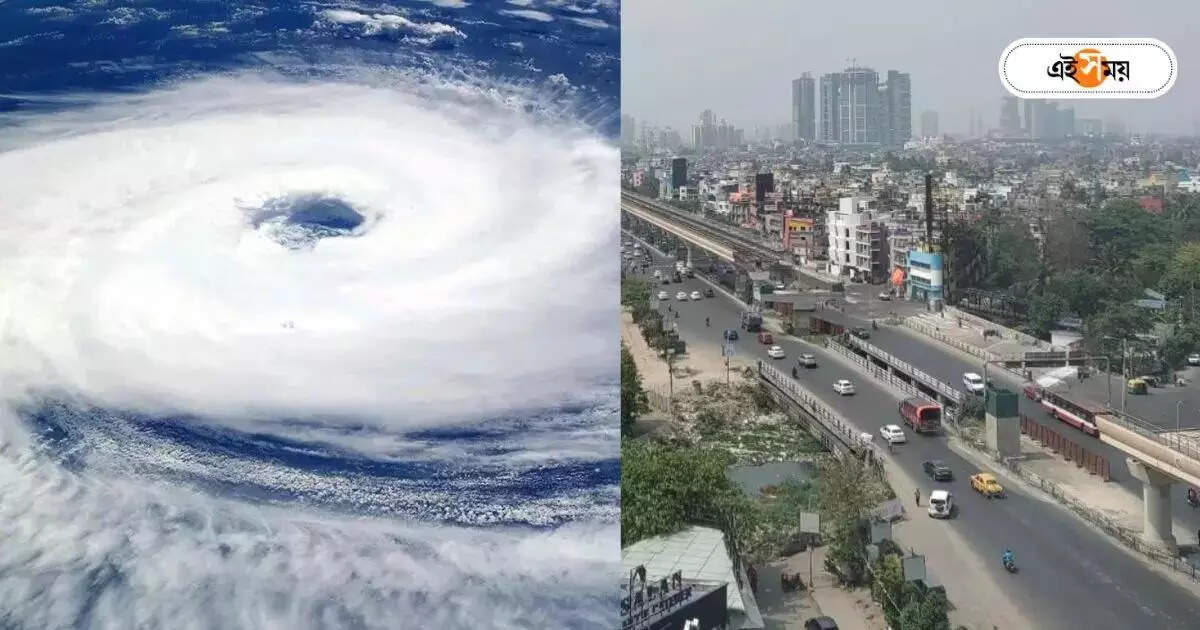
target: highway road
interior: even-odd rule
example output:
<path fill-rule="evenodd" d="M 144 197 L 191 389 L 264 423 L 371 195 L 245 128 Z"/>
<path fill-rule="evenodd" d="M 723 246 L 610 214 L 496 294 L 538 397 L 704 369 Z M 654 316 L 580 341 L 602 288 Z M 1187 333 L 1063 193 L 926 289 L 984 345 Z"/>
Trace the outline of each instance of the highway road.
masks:
<path fill-rule="evenodd" d="M 962 391 L 962 375 L 969 370 L 982 374 L 982 362 L 932 340 L 927 341 L 919 338 L 915 332 L 904 329 L 896 330 L 889 327 L 881 327 L 872 333 L 869 342 L 885 351 L 910 363 Z M 1116 448 L 1048 416 L 1041 406 L 1022 395 L 1019 399 L 1019 412 L 1039 423 L 1050 427 L 1095 453 L 1105 456 L 1109 460 L 1111 483 L 1120 484 L 1140 505 L 1142 498 L 1142 484 L 1129 475 L 1125 462 L 1126 454 Z M 1194 510 L 1186 503 L 1186 484 L 1176 484 L 1172 489 L 1174 517 L 1193 531 L 1200 529 L 1200 511 Z M 1002 386 L 1006 380 L 1009 387 L 1019 386 L 1018 378 L 991 365 L 988 377 Z M 1105 401 L 1103 379 L 1097 378 L 1084 383 L 1094 383 L 1089 388 L 1088 397 L 1098 402 Z M 1119 405 L 1120 390 L 1115 385 L 1112 390 L 1114 405 Z M 1079 390 L 1080 382 L 1072 382 L 1072 389 Z M 1194 539 L 1178 541 L 1182 543 L 1194 543 Z M 1129 410 L 1135 414 L 1139 411 L 1131 405 Z"/>
<path fill-rule="evenodd" d="M 941 459 L 953 469 L 957 479 L 947 483 L 927 482 L 924 497 L 933 486 L 950 489 L 959 505 L 956 517 L 938 524 L 958 532 L 977 548 L 996 583 L 1006 584 L 1005 593 L 1044 629 L 1109 628 L 1196 628 L 1200 613 L 1200 599 L 1158 573 L 1059 506 L 1012 487 L 1004 500 L 987 500 L 973 492 L 965 479 L 977 469 L 948 448 L 943 437 L 910 435 L 907 445 L 897 445 L 893 458 L 915 478 L 923 478 L 921 463 L 927 459 Z M 822 348 L 801 341 L 775 339 L 787 351 L 787 358 L 772 362 L 789 373 L 801 351 L 817 355 L 820 367 L 801 371 L 799 380 L 839 413 L 876 435 L 883 424 L 900 423 L 896 406 L 903 396 L 857 371 Z M 690 344 L 709 343 L 719 347 L 723 328 L 738 329 L 740 305 L 722 294 L 696 302 L 677 302 L 673 297 L 678 290 L 702 290 L 709 285 L 699 278 L 654 289 L 669 291 L 672 299 L 659 305 L 664 314 L 668 303 L 682 314 L 677 321 L 682 338 Z M 735 345 L 740 356 L 771 361 L 752 335 L 743 333 Z M 999 561 L 1005 546 L 1013 548 L 1020 571 L 1015 575 L 1006 574 Z M 851 378 L 859 393 L 842 398 L 832 392 L 832 383 L 839 378 Z M 956 590 L 972 588 L 958 576 L 945 582 L 952 599 Z M 654 265 L 669 268 L 673 263 L 656 255 Z M 704 326 L 705 316 L 711 319 L 711 327 Z M 913 518 L 927 518 L 921 510 Z"/>

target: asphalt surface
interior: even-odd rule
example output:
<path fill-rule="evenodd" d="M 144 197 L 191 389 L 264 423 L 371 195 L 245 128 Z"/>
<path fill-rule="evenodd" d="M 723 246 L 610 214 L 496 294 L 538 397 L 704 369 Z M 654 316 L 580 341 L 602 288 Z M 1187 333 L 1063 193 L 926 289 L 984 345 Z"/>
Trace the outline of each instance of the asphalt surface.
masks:
<path fill-rule="evenodd" d="M 950 489 L 957 505 L 955 517 L 939 523 L 959 531 L 976 547 L 998 583 L 1010 585 L 1005 593 L 1042 628 L 1133 628 L 1192 629 L 1200 627 L 1200 599 L 1155 571 L 1058 505 L 1009 486 L 1007 499 L 988 500 L 971 490 L 967 477 L 979 470 L 949 449 L 943 436 L 921 436 L 906 430 L 909 443 L 896 446 L 892 457 L 915 478 L 925 477 L 920 464 L 927 459 L 941 459 L 955 472 L 954 482 L 927 482 L 923 498 L 934 488 Z M 901 424 L 896 407 L 903 396 L 838 360 L 821 347 L 777 335 L 775 341 L 788 353 L 785 359 L 771 360 L 754 336 L 739 330 L 740 305 L 722 294 L 698 301 L 679 302 L 673 298 L 679 290 L 703 292 L 709 285 L 700 278 L 659 286 L 653 291 L 666 290 L 672 297 L 658 306 L 665 314 L 668 304 L 681 315 L 676 321 L 682 338 L 690 344 L 707 343 L 720 347 L 724 328 L 738 329 L 740 337 L 734 344 L 738 356 L 768 361 L 789 373 L 800 353 L 814 353 L 820 365 L 814 369 L 800 368 L 799 381 L 839 413 L 875 435 L 884 424 Z M 832 390 L 833 381 L 848 377 L 858 389 L 854 396 L 837 396 Z M 1008 575 L 999 561 L 1006 546 L 1014 551 L 1019 573 Z M 654 254 L 654 266 L 645 276 L 650 277 L 654 267 L 672 269 L 673 262 Z M 918 356 L 939 356 L 927 345 Z M 900 355 L 900 340 L 890 346 Z M 911 497 L 902 497 L 911 511 Z M 950 584 L 951 592 L 964 584 Z M 913 518 L 926 518 L 923 510 Z M 923 368 L 925 361 L 912 361 Z"/>
<path fill-rule="evenodd" d="M 873 332 L 868 342 L 942 380 L 963 392 L 962 374 L 969 371 L 983 374 L 982 361 L 970 360 L 965 356 L 932 340 L 924 341 L 908 330 L 895 330 L 888 327 L 881 327 Z M 1127 455 L 1122 451 L 1049 416 L 1040 405 L 1022 395 L 1019 398 L 1019 411 L 1034 421 L 1049 427 L 1093 452 L 1108 458 L 1111 482 L 1119 484 L 1140 504 L 1143 490 L 1141 483 L 1129 475 L 1125 462 Z M 1200 531 L 1200 511 L 1191 508 L 1186 502 L 1187 485 L 1177 484 L 1171 488 L 1173 516 L 1188 527 L 1188 531 Z M 1071 390 L 1085 389 L 1087 399 L 1102 403 L 1107 398 L 1102 377 L 1081 382 L 1071 379 Z M 999 384 L 1017 388 L 1020 384 L 1017 378 L 995 366 L 989 366 L 988 378 Z M 1120 394 L 1119 385 L 1114 382 L 1112 390 L 1113 405 L 1119 406 Z M 1137 414 L 1137 409 L 1128 401 L 1130 412 Z M 1182 544 L 1196 543 L 1195 539 L 1178 541 Z M 1140 404 L 1146 404 L 1144 399 L 1152 396 L 1137 397 Z M 1175 423 L 1172 415 L 1171 426 Z"/>

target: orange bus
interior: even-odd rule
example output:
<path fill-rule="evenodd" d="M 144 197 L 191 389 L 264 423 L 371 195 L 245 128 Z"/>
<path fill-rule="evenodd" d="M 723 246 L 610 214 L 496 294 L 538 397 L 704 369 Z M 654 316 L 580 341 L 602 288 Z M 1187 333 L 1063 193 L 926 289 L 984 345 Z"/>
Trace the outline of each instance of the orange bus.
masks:
<path fill-rule="evenodd" d="M 899 403 L 899 413 L 903 420 L 918 433 L 927 432 L 937 432 L 941 427 L 941 419 L 942 411 L 941 406 L 936 403 L 920 398 L 907 398 Z"/>

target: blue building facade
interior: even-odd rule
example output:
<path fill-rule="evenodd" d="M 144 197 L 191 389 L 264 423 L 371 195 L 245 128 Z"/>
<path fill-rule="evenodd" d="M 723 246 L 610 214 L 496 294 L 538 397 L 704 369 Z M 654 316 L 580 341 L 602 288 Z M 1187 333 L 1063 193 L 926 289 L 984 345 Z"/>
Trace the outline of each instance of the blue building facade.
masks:
<path fill-rule="evenodd" d="M 942 254 L 917 250 L 910 250 L 908 254 L 907 293 L 909 299 L 928 301 L 940 300 L 944 298 L 943 283 L 944 278 Z"/>

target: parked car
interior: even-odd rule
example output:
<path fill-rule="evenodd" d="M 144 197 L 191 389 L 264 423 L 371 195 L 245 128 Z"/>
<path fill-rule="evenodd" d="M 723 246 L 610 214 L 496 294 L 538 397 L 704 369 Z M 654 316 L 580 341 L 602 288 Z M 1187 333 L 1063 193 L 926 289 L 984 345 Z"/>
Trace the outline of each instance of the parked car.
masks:
<path fill-rule="evenodd" d="M 980 472 L 970 477 L 970 482 L 973 489 L 989 498 L 996 497 L 1004 497 L 1004 488 L 999 484 L 994 475 L 984 472 Z"/>
<path fill-rule="evenodd" d="M 928 513 L 931 518 L 949 518 L 953 509 L 952 496 L 950 492 L 945 490 L 935 490 L 931 492 L 929 499 Z"/>
<path fill-rule="evenodd" d="M 805 353 L 806 354 L 801 354 L 798 360 L 798 366 L 806 368 L 816 368 L 818 364 L 815 356 L 811 354 Z"/>
<path fill-rule="evenodd" d="M 840 379 L 833 384 L 834 391 L 841 395 L 853 395 L 855 392 L 854 385 L 847 379 Z"/>
<path fill-rule="evenodd" d="M 929 477 L 936 481 L 951 481 L 953 478 L 952 470 L 943 462 L 939 460 L 928 460 L 923 463 L 923 470 Z"/>
<path fill-rule="evenodd" d="M 902 429 L 898 425 L 890 424 L 880 428 L 880 434 L 883 439 L 891 444 L 906 443 L 906 437 Z"/>
<path fill-rule="evenodd" d="M 781 359 L 785 358 L 785 353 L 783 348 L 777 345 L 772 345 L 767 352 L 768 356 L 774 359 Z"/>
<path fill-rule="evenodd" d="M 734 341 L 738 339 L 738 331 L 734 329 L 726 329 L 723 334 L 723 338 L 726 340 Z"/>
<path fill-rule="evenodd" d="M 767 345 L 773 344 L 773 337 L 771 333 L 767 332 L 759 332 L 757 336 L 758 342 L 762 344 Z"/>
<path fill-rule="evenodd" d="M 663 274 L 661 269 L 655 269 L 653 275 L 657 280 L 657 278 L 661 278 Z"/>
<path fill-rule="evenodd" d="M 668 292 L 664 291 L 660 291 L 657 295 L 658 300 L 668 300 L 670 296 L 669 296 Z"/>
<path fill-rule="evenodd" d="M 839 630 L 837 624 L 833 618 L 826 616 L 811 618 L 805 621 L 804 630 Z"/>
<path fill-rule="evenodd" d="M 709 287 L 704 290 L 704 296 L 710 298 L 714 297 L 715 296 L 715 292 L 713 288 Z"/>
<path fill-rule="evenodd" d="M 962 381 L 967 391 L 971 393 L 982 394 L 985 389 L 983 378 L 979 374 L 971 372 L 963 373 Z"/>
<path fill-rule="evenodd" d="M 1188 355 L 1187 359 L 1187 363 L 1192 366 L 1200 366 L 1200 353 L 1193 353 Z"/>
<path fill-rule="evenodd" d="M 688 294 L 683 291 L 678 291 L 675 297 L 679 301 L 688 301 Z"/>
<path fill-rule="evenodd" d="M 890 293 L 884 292 L 878 293 L 878 299 L 882 301 L 891 301 L 892 297 Z"/>
<path fill-rule="evenodd" d="M 778 290 L 782 290 L 786 289 L 786 285 L 787 284 L 782 281 L 776 281 L 773 286 L 774 286 L 774 289 Z"/>
<path fill-rule="evenodd" d="M 855 327 L 850 329 L 850 334 L 858 338 L 863 339 L 868 339 L 870 336 L 870 332 L 866 328 L 860 327 Z"/>

